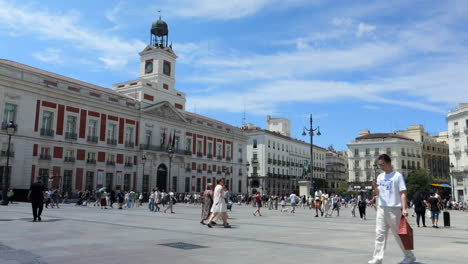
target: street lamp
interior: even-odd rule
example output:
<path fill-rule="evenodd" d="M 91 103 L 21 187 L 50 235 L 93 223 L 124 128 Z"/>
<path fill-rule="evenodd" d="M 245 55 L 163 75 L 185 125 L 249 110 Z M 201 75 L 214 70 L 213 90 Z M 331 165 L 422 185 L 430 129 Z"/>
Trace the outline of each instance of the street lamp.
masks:
<path fill-rule="evenodd" d="M 168 174 L 169 180 L 168 185 L 168 189 L 167 193 L 169 193 L 170 192 L 172 188 L 171 187 L 171 166 L 172 160 L 174 153 L 172 149 L 173 148 L 171 148 L 167 150 L 169 158 L 169 170 Z"/>
<path fill-rule="evenodd" d="M 374 181 L 377 181 L 377 171 L 379 167 L 378 166 L 377 162 L 376 161 L 373 165 L 374 171 Z"/>
<path fill-rule="evenodd" d="M 319 126 L 314 129 L 313 126 L 313 118 L 311 113 L 310 116 L 310 125 L 309 129 L 305 127 L 303 129 L 302 137 L 307 135 L 306 131 L 309 133 L 310 137 L 310 161 L 311 159 L 309 170 L 310 168 L 311 176 L 312 190 L 315 191 L 315 187 L 313 183 L 314 178 L 313 173 L 313 140 L 314 132 L 317 131 L 317 134 L 315 135 L 319 136 L 321 135 Z M 314 193 L 310 194 L 313 195 L 313 194 Z"/>
<path fill-rule="evenodd" d="M 454 186 L 455 188 L 454 184 L 453 173 L 453 168 L 456 167 L 452 164 L 454 163 L 450 163 L 449 168 L 450 166 L 450 173 L 452 184 L 452 200 L 455 200 L 455 193 Z"/>
<path fill-rule="evenodd" d="M 141 157 L 143 168 L 142 172 L 143 172 L 142 178 L 144 181 L 145 177 L 145 163 L 147 159 L 145 155 L 143 153 L 142 159 Z M 142 192 L 146 191 L 148 190 L 142 190 Z M 144 187 L 143 185 L 142 188 Z"/>
<path fill-rule="evenodd" d="M 17 126 L 13 121 L 9 121 L 8 125 L 7 126 L 8 144 L 7 151 L 6 156 L 7 154 L 7 161 L 6 166 L 4 171 L 2 197 L 1 205 L 8 205 L 9 202 L 7 196 L 8 190 L 10 183 L 10 178 L 9 159 L 10 155 L 11 137 L 15 132 L 17 128 Z"/>

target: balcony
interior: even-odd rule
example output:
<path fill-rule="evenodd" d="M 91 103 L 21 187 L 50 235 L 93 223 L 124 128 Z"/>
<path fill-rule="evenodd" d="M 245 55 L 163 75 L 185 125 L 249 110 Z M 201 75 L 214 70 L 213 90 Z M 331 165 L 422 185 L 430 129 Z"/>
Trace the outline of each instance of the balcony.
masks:
<path fill-rule="evenodd" d="M 9 156 L 10 157 L 14 157 L 14 152 L 12 151 L 9 152 L 9 155 L 7 155 L 7 151 L 1 151 L 0 154 L 0 156 L 5 157 Z"/>
<path fill-rule="evenodd" d="M 219 175 L 222 173 L 219 169 L 217 172 L 218 176 Z"/>
<path fill-rule="evenodd" d="M 461 150 L 460 147 L 456 147 L 453 149 L 453 153 L 456 155 L 460 155 L 461 154 Z"/>
<path fill-rule="evenodd" d="M 126 141 L 124 145 L 126 148 L 134 148 L 134 142 L 128 141 Z"/>
<path fill-rule="evenodd" d="M 3 121 L 1 124 L 1 130 L 7 130 L 8 124 L 8 122 L 7 121 Z M 17 127 L 15 127 L 15 133 L 17 131 Z"/>
<path fill-rule="evenodd" d="M 96 164 L 96 160 L 94 159 L 87 159 L 86 162 L 88 164 Z"/>
<path fill-rule="evenodd" d="M 241 159 L 240 157 L 238 160 L 239 163 L 242 163 L 243 161 L 242 157 Z"/>
<path fill-rule="evenodd" d="M 251 173 L 251 177 L 258 177 L 258 173 Z"/>
<path fill-rule="evenodd" d="M 276 165 L 277 164 L 276 160 L 273 160 L 273 165 Z"/>
<path fill-rule="evenodd" d="M 202 173 L 202 169 L 200 168 L 198 169 L 197 170 L 198 173 Z"/>
<path fill-rule="evenodd" d="M 252 164 L 257 163 L 258 163 L 258 159 L 256 158 L 252 158 L 251 162 Z"/>
<path fill-rule="evenodd" d="M 215 158 L 217 158 L 217 160 L 222 160 L 222 156 L 219 155 Z"/>
<path fill-rule="evenodd" d="M 468 146 L 465 146 L 464 148 L 464 152 L 468 154 Z"/>
<path fill-rule="evenodd" d="M 40 135 L 43 136 L 53 137 L 54 135 L 54 130 L 50 129 L 41 128 L 40 131 Z"/>
<path fill-rule="evenodd" d="M 229 157 L 226 157 L 226 161 L 231 161 L 231 157 L 227 156 Z"/>
<path fill-rule="evenodd" d="M 403 156 L 406 156 L 405 152 L 401 152 L 402 157 Z"/>
<path fill-rule="evenodd" d="M 115 166 L 115 161 L 106 161 L 106 165 L 111 166 Z"/>
<path fill-rule="evenodd" d="M 212 170 L 208 169 L 207 173 L 210 174 L 212 173 Z"/>
<path fill-rule="evenodd" d="M 286 162 L 286 166 L 289 167 L 290 166 L 290 162 Z"/>
<path fill-rule="evenodd" d="M 239 174 L 237 175 L 242 176 L 243 175 L 242 171 L 239 171 Z"/>
<path fill-rule="evenodd" d="M 203 153 L 202 152 L 198 152 L 196 153 L 197 157 L 202 157 L 203 155 Z"/>
<path fill-rule="evenodd" d="M 96 136 L 87 136 L 87 142 L 92 143 L 98 143 L 98 137 Z"/>
<path fill-rule="evenodd" d="M 213 157 L 214 156 L 210 153 L 208 153 L 207 156 L 208 159 L 212 159 Z"/>
<path fill-rule="evenodd" d="M 372 155 L 369 153 L 365 153 L 365 157 L 370 157 Z"/>
<path fill-rule="evenodd" d="M 452 135 L 455 137 L 458 137 L 460 133 L 459 129 L 455 129 L 452 131 Z"/>
<path fill-rule="evenodd" d="M 39 157 L 40 160 L 51 160 L 51 155 L 47 154 L 40 154 Z"/>
<path fill-rule="evenodd" d="M 190 156 L 192 155 L 192 152 L 188 150 L 176 149 L 168 149 L 167 147 L 163 146 L 159 146 L 147 144 L 140 144 L 140 150 L 146 150 L 158 152 L 162 152 L 167 153 L 171 151 L 173 153 Z"/>
<path fill-rule="evenodd" d="M 407 169 L 407 166 L 406 165 L 402 165 L 402 169 Z"/>
<path fill-rule="evenodd" d="M 227 176 L 231 174 L 228 170 L 227 172 L 225 172 L 226 177 Z"/>
<path fill-rule="evenodd" d="M 73 132 L 65 132 L 65 139 L 72 140 L 77 140 L 77 134 Z"/>
<path fill-rule="evenodd" d="M 464 128 L 464 131 L 465 135 L 468 135 L 468 126 Z"/>
<path fill-rule="evenodd" d="M 272 159 L 270 158 L 268 158 L 268 162 L 266 163 L 271 164 L 272 163 Z"/>
<path fill-rule="evenodd" d="M 110 145 L 117 145 L 117 140 L 115 139 L 107 139 L 107 144 Z"/>
<path fill-rule="evenodd" d="M 190 167 L 186 167 L 185 170 L 185 172 L 191 172 L 191 168 Z"/>
<path fill-rule="evenodd" d="M 75 162 L 75 157 L 65 157 L 64 160 L 66 162 Z"/>
<path fill-rule="evenodd" d="M 125 162 L 124 167 L 128 167 L 129 168 L 133 167 L 133 163 L 131 162 Z"/>

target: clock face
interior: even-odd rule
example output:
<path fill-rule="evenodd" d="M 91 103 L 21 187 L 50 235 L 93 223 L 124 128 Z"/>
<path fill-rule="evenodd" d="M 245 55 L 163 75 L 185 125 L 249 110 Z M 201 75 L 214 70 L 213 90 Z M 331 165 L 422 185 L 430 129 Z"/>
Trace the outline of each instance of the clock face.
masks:
<path fill-rule="evenodd" d="M 153 62 L 151 61 L 147 61 L 145 65 L 145 73 L 151 73 L 153 70 Z"/>
<path fill-rule="evenodd" d="M 164 60 L 163 67 L 163 73 L 170 76 L 171 70 L 171 66 L 169 62 L 165 61 Z"/>

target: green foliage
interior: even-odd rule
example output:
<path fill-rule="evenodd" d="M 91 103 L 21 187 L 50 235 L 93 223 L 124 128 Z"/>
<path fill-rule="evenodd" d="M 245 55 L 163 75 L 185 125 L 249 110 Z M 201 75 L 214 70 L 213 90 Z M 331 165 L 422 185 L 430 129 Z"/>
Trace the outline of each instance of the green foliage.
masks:
<path fill-rule="evenodd" d="M 431 189 L 431 184 L 433 183 L 433 179 L 432 176 L 427 173 L 426 170 L 419 170 L 411 172 L 408 176 L 407 181 L 407 190 L 408 198 L 413 200 L 413 196 L 415 192 L 419 190 L 423 193 L 429 193 Z"/>

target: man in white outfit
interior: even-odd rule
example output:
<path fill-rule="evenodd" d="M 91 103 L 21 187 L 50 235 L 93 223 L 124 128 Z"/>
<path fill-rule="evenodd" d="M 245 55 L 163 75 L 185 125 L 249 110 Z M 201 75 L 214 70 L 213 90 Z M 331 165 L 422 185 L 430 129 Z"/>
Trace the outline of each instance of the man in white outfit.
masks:
<path fill-rule="evenodd" d="M 372 259 L 367 263 L 372 264 L 379 264 L 383 262 L 384 252 L 386 246 L 388 233 L 389 229 L 390 229 L 394 236 L 397 243 L 404 254 L 404 258 L 401 264 L 410 264 L 415 262 L 416 258 L 411 250 L 405 250 L 401 240 L 398 234 L 400 220 L 402 215 L 406 217 L 408 216 L 407 207 L 407 201 L 405 181 L 402 175 L 398 172 L 393 170 L 390 157 L 386 154 L 383 154 L 378 157 L 378 164 L 384 172 L 379 175 L 377 179 L 377 183 L 374 183 L 374 194 L 379 196 L 379 202 L 378 213 L 376 219 L 376 235 L 375 248 Z"/>

